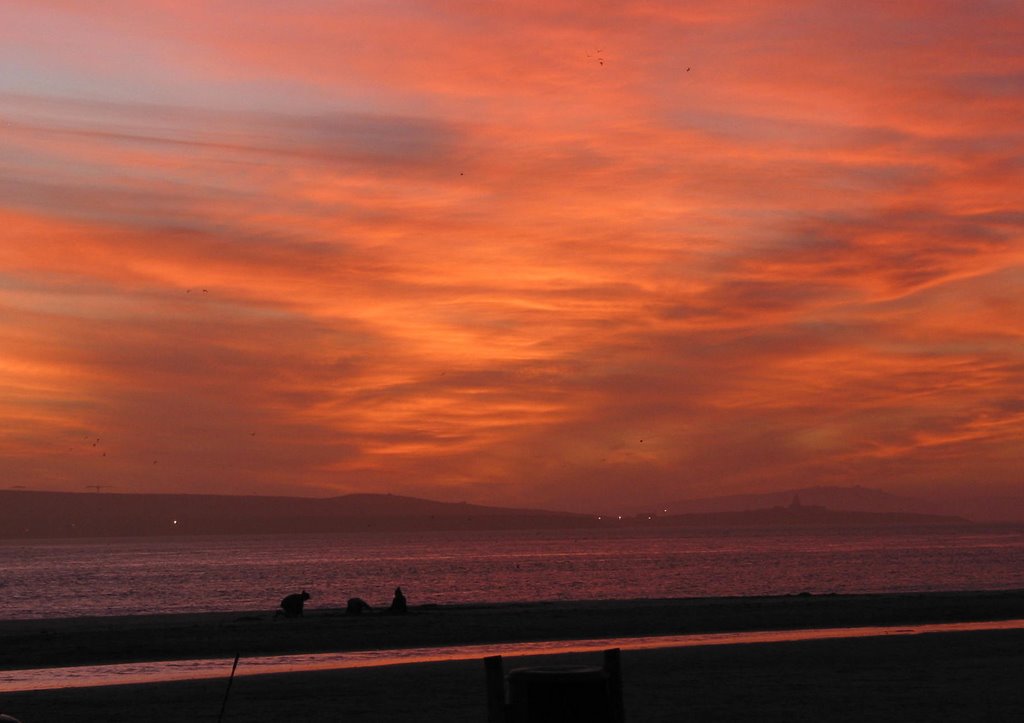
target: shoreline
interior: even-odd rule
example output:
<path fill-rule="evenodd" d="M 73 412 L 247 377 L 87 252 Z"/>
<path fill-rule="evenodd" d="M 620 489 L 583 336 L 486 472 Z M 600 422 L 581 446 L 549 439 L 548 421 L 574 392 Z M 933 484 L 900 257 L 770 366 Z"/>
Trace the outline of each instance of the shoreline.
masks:
<path fill-rule="evenodd" d="M 101 719 L 110 723 L 218 721 L 233 655 L 366 650 L 441 645 L 676 634 L 1024 619 L 1024 590 L 978 592 L 606 601 L 412 607 L 408 615 L 347 616 L 341 611 L 311 609 L 303 619 L 274 620 L 268 611 L 0 622 L 0 662 L 5 669 L 220 656 L 225 664 L 223 677 L 198 680 L 0 693 L 0 710 L 26 723 L 44 723 Z M 754 720 L 765 723 L 817 720 L 884 723 L 909 720 L 1018 721 L 1024 704 L 1019 670 L 1024 669 L 1024 629 L 1009 629 L 697 646 L 621 651 L 626 720 L 635 723 Z M 234 679 L 223 721 L 337 721 L 374 723 L 478 723 L 486 718 L 486 685 L 481 659 L 244 676 Z M 516 667 L 557 664 L 601 665 L 599 652 L 520 656 L 503 653 L 506 672 Z"/>
<path fill-rule="evenodd" d="M 1024 589 L 1013 590 L 837 595 L 802 594 L 770 597 L 736 597 L 435 605 L 411 606 L 407 615 L 391 615 L 381 611 L 354 617 L 337 608 L 310 608 L 301 619 L 275 619 L 271 610 L 108 617 L 14 620 L 0 621 L 0 670 L 184 659 L 252 656 L 600 638 L 841 627 L 853 627 L 1024 619 Z"/>
<path fill-rule="evenodd" d="M 626 720 L 635 723 L 661 723 L 754 720 L 765 723 L 817 720 L 851 723 L 894 723 L 912 720 L 1018 722 L 1024 701 L 1019 671 L 1024 668 L 1024 630 L 932 634 L 625 651 L 621 653 Z M 227 670 L 221 679 L 0 694 L 0 709 L 26 723 L 49 723 L 101 719 L 109 723 L 218 721 L 222 704 L 227 700 L 223 721 L 355 721 L 367 723 L 477 723 L 487 719 L 485 674 L 481 659 L 240 677 L 227 689 Z M 600 653 L 504 658 L 506 672 L 516 667 L 553 664 L 600 665 Z"/>
<path fill-rule="evenodd" d="M 494 655 L 514 658 L 535 657 L 554 659 L 560 656 L 599 653 L 612 648 L 634 652 L 677 648 L 758 645 L 821 640 L 846 640 L 858 638 L 1006 631 L 1013 635 L 1024 635 L 1024 618 L 1011 620 L 888 626 L 735 632 L 682 635 L 487 644 L 410 649 L 390 649 L 239 658 L 230 666 L 234 675 L 246 677 L 439 663 L 483 659 Z M 224 678 L 227 659 L 217 658 L 202 660 L 177 660 L 90 666 L 55 667 L 0 671 L 0 694 L 50 690 L 156 684 Z"/>

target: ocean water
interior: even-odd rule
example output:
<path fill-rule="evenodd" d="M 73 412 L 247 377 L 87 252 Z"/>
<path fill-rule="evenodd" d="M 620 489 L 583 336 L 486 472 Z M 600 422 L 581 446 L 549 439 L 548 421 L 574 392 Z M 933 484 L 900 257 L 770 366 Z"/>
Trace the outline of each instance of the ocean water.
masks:
<path fill-rule="evenodd" d="M 354 534 L 24 541 L 0 541 L 0 619 L 13 619 L 275 609 L 283 595 L 305 589 L 312 594 L 306 609 L 342 607 L 349 597 L 360 596 L 375 606 L 388 604 L 395 586 L 401 585 L 411 605 L 551 600 L 772 595 L 800 593 L 860 593 L 1024 588 L 1024 526 L 899 529 L 648 530 L 636 529 L 565 531 L 435 532 L 412 534 Z"/>

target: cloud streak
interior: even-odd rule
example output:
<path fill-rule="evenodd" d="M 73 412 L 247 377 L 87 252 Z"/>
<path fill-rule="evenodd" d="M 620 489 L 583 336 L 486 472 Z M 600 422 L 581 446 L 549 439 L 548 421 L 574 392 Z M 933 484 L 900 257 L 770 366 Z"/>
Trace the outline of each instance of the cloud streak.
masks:
<path fill-rule="evenodd" d="M 326 4 L 111 2 L 97 8 L 55 1 L 5 5 L 0 61 L 17 70 L 0 81 L 0 225 L 0 429 L 0 472 L 14 483 L 49 490 L 109 484 L 122 491 L 211 491 L 316 495 L 368 490 L 495 503 L 597 510 L 801 484 L 869 484 L 911 494 L 1014 489 L 1020 465 L 1024 226 L 1017 190 L 1024 180 L 1020 38 L 1024 17 L 1013 3 L 865 5 L 774 3 L 462 3 Z"/>

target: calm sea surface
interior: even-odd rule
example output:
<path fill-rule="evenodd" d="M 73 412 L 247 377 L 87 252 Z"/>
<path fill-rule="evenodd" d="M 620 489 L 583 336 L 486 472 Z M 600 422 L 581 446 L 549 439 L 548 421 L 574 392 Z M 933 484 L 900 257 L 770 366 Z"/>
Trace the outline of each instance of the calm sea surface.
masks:
<path fill-rule="evenodd" d="M 349 597 L 360 596 L 373 605 L 386 605 L 396 584 L 402 586 L 411 604 L 789 594 L 794 593 L 850 593 L 1024 588 L 1024 527 L 971 527 L 950 528 L 809 530 L 631 530 L 474 532 L 447 533 L 153 538 L 0 542 L 0 619 L 274 609 L 283 595 L 305 589 L 313 595 L 306 608 L 341 607 Z"/>

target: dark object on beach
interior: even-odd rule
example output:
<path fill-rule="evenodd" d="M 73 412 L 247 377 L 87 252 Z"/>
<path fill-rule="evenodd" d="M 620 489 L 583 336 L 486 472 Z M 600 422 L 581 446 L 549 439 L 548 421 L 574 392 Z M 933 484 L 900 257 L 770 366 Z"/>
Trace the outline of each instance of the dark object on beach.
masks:
<path fill-rule="evenodd" d="M 346 613 L 350 615 L 361 615 L 364 611 L 368 612 L 372 610 L 371 606 L 364 600 L 358 597 L 354 597 L 347 600 Z"/>
<path fill-rule="evenodd" d="M 281 613 L 286 617 L 299 617 L 303 615 L 304 604 L 306 600 L 311 599 L 309 593 L 304 590 L 300 593 L 287 595 L 280 603 L 281 610 L 275 613 L 275 617 Z"/>
<path fill-rule="evenodd" d="M 222 722 L 228 698 L 240 657 L 240 653 L 236 653 L 227 685 L 224 697 L 218 718 L 218 723 Z"/>
<path fill-rule="evenodd" d="M 513 669 L 505 678 L 501 655 L 484 658 L 487 689 L 488 723 L 558 723 L 571 720 L 579 720 L 591 723 L 624 723 L 625 719 L 623 702 L 620 652 L 617 648 L 604 651 L 604 667 L 569 665 L 547 666 Z M 508 698 L 506 702 L 505 685 L 506 679 L 508 684 Z"/>
<path fill-rule="evenodd" d="M 405 614 L 407 611 L 407 600 L 400 587 L 396 587 L 391 605 L 388 612 L 395 614 Z"/>

